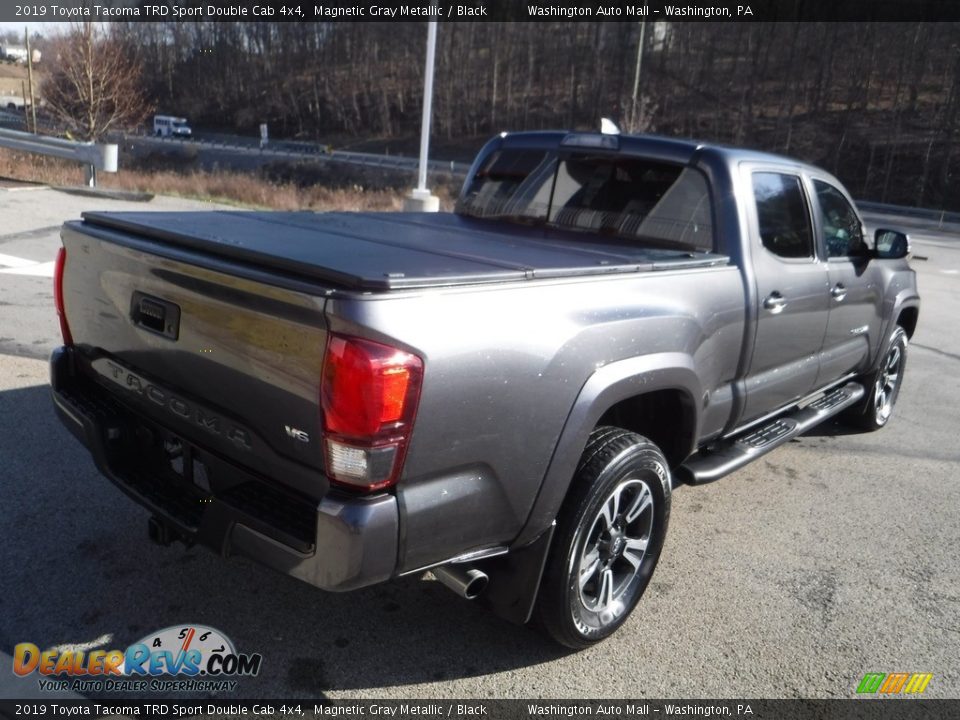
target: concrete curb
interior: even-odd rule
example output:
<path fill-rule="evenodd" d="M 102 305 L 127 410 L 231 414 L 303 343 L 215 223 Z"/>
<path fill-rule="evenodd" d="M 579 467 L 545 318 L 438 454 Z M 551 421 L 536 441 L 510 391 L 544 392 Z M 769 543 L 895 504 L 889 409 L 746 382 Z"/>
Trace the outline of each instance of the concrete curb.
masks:
<path fill-rule="evenodd" d="M 54 190 L 65 193 L 114 200 L 138 202 L 149 202 L 155 197 L 154 193 L 111 189 L 94 188 L 83 186 L 51 186 Z"/>

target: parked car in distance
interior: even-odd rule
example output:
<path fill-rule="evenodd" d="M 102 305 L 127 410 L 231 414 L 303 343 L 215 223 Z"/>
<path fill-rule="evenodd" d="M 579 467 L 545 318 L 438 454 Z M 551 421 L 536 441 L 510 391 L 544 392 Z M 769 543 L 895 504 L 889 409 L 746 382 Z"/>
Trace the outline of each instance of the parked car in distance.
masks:
<path fill-rule="evenodd" d="M 156 137 L 192 137 L 192 130 L 186 118 L 163 115 L 156 115 L 153 119 L 153 132 Z"/>

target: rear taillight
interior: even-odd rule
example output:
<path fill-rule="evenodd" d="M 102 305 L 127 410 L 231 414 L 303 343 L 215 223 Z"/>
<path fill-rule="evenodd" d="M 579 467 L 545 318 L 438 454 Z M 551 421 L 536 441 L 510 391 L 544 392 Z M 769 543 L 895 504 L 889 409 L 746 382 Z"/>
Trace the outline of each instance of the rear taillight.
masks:
<path fill-rule="evenodd" d="M 324 434 L 323 438 L 327 475 L 337 484 L 367 491 L 378 490 L 395 484 L 400 475 L 419 400 L 423 371 L 423 361 L 417 356 L 383 344 L 331 333 L 327 345 L 321 387 L 321 404 Z"/>
<path fill-rule="evenodd" d="M 63 291 L 63 278 L 66 259 L 66 253 L 65 248 L 61 247 L 58 252 L 55 262 L 53 284 L 54 299 L 56 311 L 58 316 L 63 341 L 65 345 L 69 346 L 73 345 L 72 336 L 66 318 Z"/>

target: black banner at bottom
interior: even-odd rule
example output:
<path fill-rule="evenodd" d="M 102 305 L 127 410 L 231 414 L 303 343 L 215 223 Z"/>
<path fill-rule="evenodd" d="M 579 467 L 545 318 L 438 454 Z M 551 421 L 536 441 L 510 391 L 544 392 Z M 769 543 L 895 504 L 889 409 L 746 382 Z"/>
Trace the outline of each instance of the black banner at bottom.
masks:
<path fill-rule="evenodd" d="M 250 700 L 118 701 L 0 700 L 0 716 L 7 718 L 125 718 L 129 717 L 250 719 L 275 718 L 290 720 L 320 718 L 410 720 L 449 718 L 453 720 L 484 718 L 507 720 L 586 718 L 645 720 L 667 718 L 738 718 L 758 720 L 945 720 L 960 717 L 960 700 L 934 700 L 901 697 L 886 699 L 801 700 L 470 700 Z"/>

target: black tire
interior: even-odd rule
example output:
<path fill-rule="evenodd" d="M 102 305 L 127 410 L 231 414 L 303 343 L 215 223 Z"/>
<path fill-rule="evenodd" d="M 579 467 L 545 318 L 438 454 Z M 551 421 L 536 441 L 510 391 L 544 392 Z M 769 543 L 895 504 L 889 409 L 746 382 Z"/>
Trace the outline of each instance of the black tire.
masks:
<path fill-rule="evenodd" d="M 880 362 L 875 370 L 860 379 L 867 391 L 864 400 L 847 411 L 843 419 L 849 424 L 865 431 L 875 431 L 885 426 L 891 417 L 903 380 L 907 357 L 908 340 L 906 331 L 901 326 L 896 326 L 887 344 Z"/>
<path fill-rule="evenodd" d="M 577 469 L 568 495 L 558 515 L 555 535 L 537 600 L 536 617 L 539 625 L 548 635 L 561 644 L 574 649 L 586 648 L 608 637 L 624 623 L 645 591 L 659 559 L 668 524 L 671 486 L 668 462 L 655 445 L 642 436 L 615 427 L 598 427 L 592 433 Z"/>

